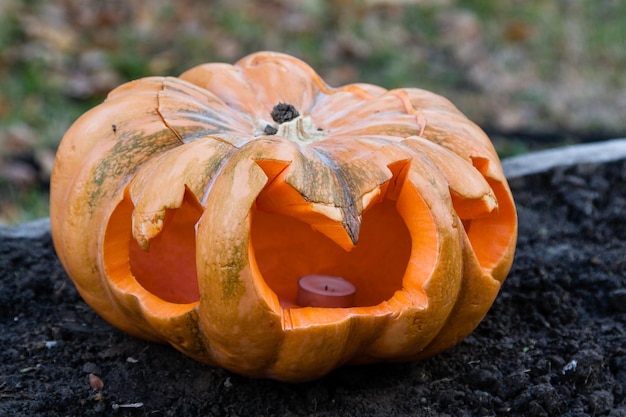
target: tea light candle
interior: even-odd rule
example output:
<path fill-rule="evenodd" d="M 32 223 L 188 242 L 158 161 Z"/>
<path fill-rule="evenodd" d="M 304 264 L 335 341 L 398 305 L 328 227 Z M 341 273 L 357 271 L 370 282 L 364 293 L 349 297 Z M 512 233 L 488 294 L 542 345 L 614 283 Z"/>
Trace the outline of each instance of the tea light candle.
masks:
<path fill-rule="evenodd" d="M 303 307 L 347 308 L 354 306 L 354 298 L 356 291 L 355 285 L 343 278 L 334 276 L 317 274 L 312 274 L 301 277 L 298 283 L 297 304 Z"/>

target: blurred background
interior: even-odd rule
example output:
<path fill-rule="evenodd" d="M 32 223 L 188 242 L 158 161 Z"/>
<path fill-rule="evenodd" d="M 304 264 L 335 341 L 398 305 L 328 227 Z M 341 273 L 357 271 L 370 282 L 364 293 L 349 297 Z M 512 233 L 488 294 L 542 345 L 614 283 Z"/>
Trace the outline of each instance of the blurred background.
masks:
<path fill-rule="evenodd" d="M 626 2 L 622 0 L 280 0 L 173 1 L 91 0 L 0 0 L 0 226 L 48 216 L 48 188 L 55 150 L 66 129 L 80 114 L 101 102 L 109 91 L 123 82 L 150 75 L 177 75 L 196 64 L 219 61 L 231 63 L 256 50 L 275 50 L 298 56 L 313 66 L 331 86 L 354 82 L 369 82 L 388 88 L 408 86 L 425 88 L 448 97 L 467 115 L 488 132 L 502 157 L 542 148 L 626 136 Z"/>

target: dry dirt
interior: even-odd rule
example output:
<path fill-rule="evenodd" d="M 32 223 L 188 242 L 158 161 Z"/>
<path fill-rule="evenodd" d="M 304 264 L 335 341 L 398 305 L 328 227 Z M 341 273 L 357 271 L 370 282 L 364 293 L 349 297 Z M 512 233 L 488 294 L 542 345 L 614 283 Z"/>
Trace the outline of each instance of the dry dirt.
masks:
<path fill-rule="evenodd" d="M 149 343 L 129 337 L 108 325 L 83 303 L 56 258 L 48 232 L 37 238 L 18 237 L 10 228 L 0 233 L 0 415 L 13 416 L 295 416 L 300 415 L 323 416 L 626 416 L 626 174 L 626 159 L 616 162 L 559 168 L 511 181 L 519 212 L 520 238 L 513 269 L 492 309 L 476 331 L 457 347 L 428 360 L 416 363 L 342 368 L 320 380 L 303 384 L 289 384 L 247 378 L 196 363 L 169 347 Z"/>

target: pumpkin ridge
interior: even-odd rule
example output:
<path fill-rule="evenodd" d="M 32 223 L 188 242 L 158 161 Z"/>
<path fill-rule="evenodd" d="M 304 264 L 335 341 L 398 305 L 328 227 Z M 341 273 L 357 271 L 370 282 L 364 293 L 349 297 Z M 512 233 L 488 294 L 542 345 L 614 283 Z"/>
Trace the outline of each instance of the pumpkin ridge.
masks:
<path fill-rule="evenodd" d="M 213 175 L 204 188 L 202 196 L 199 200 L 200 204 L 204 207 L 206 207 L 206 202 L 215 183 L 219 176 L 220 176 L 231 157 L 233 157 L 241 148 L 237 147 L 233 145 L 232 149 L 223 157 L 222 162 L 219 166 L 214 172 Z M 232 145 L 229 141 L 224 142 Z"/>
<path fill-rule="evenodd" d="M 316 116 L 316 120 L 322 120 L 327 127 L 331 126 L 335 120 L 342 119 L 344 115 L 364 105 L 369 101 L 378 97 L 388 91 L 381 87 L 377 94 L 368 92 L 360 85 L 351 84 L 341 87 L 335 88 L 331 88 L 327 91 L 322 91 L 322 94 L 318 94 L 308 111 L 312 116 Z M 345 103 L 345 94 L 350 94 L 350 99 L 349 103 Z"/>
<path fill-rule="evenodd" d="M 323 118 L 323 126 L 335 135 L 358 137 L 364 135 L 388 135 L 402 138 L 413 135 L 422 136 L 427 126 L 427 119 L 423 112 L 412 104 L 408 93 L 403 89 L 397 89 L 383 92 L 379 95 L 357 102 L 346 108 L 337 109 L 335 113 Z M 333 103 L 325 102 L 326 106 Z M 318 117 L 322 110 L 318 110 Z"/>
<path fill-rule="evenodd" d="M 258 52 L 246 58 L 250 60 L 252 65 L 257 65 L 269 62 L 280 66 L 288 72 L 290 69 L 286 64 L 294 64 L 305 71 L 310 76 L 312 81 L 321 92 L 328 93 L 330 89 L 324 81 L 314 69 L 303 61 L 286 54 L 271 52 L 272 53 L 264 52 Z"/>
<path fill-rule="evenodd" d="M 416 116 L 416 122 L 419 127 L 417 135 L 422 136 L 426 128 L 427 124 L 427 120 L 423 113 L 417 109 L 415 107 L 411 101 L 408 93 L 403 89 L 396 89 L 389 92 L 388 94 L 396 96 L 401 102 L 407 114 Z"/>

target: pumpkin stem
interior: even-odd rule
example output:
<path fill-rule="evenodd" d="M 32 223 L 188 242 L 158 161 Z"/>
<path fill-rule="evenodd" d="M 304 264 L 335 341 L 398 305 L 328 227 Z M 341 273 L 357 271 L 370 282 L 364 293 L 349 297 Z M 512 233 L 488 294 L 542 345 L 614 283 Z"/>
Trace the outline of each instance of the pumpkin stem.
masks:
<path fill-rule="evenodd" d="M 276 123 L 280 124 L 291 121 L 301 115 L 294 106 L 290 104 L 280 102 L 276 105 L 275 105 L 270 114 L 272 118 Z"/>
<path fill-rule="evenodd" d="M 273 125 L 261 120 L 260 130 L 266 135 L 276 135 L 285 137 L 297 142 L 313 142 L 324 139 L 325 135 L 324 130 L 316 126 L 310 116 L 303 116 L 293 105 L 285 103 L 279 102 L 272 110 L 270 114 L 273 120 L 277 124 Z"/>

